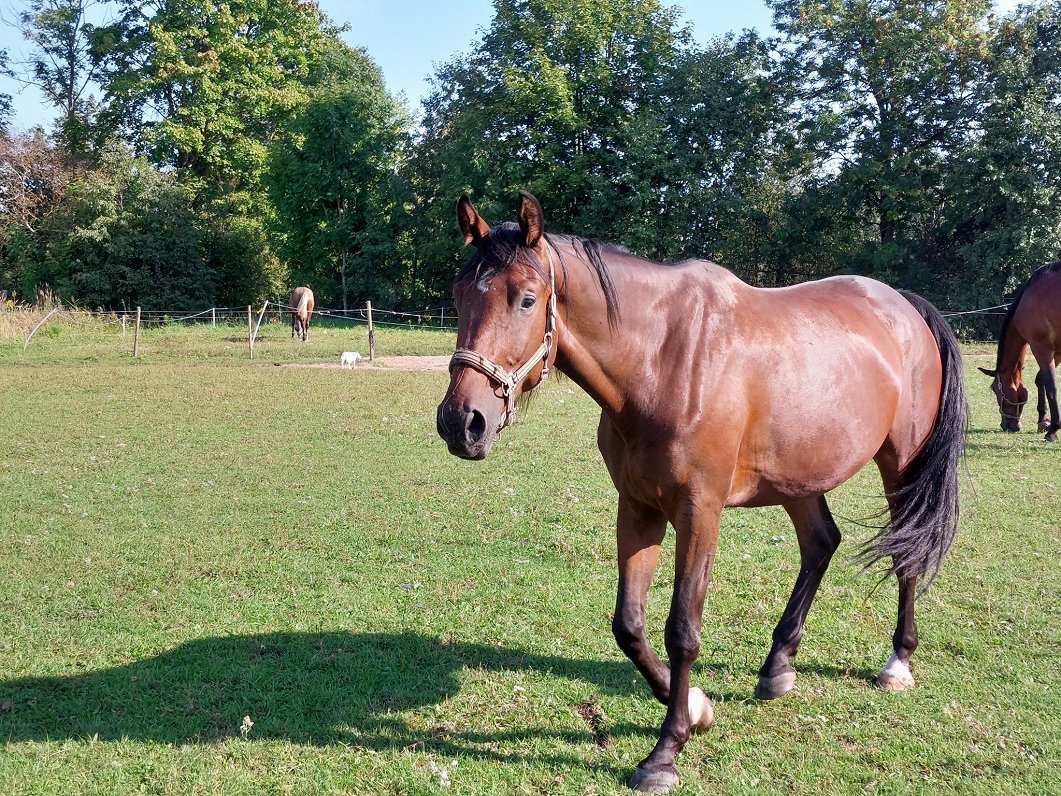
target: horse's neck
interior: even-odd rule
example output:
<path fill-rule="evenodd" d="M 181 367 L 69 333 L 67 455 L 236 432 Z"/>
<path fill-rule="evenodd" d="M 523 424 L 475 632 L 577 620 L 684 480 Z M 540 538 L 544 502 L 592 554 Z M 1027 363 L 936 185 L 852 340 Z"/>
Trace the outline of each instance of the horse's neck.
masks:
<path fill-rule="evenodd" d="M 652 403 L 660 386 L 656 377 L 649 377 L 665 341 L 673 341 L 675 334 L 692 333 L 692 319 L 663 311 L 673 293 L 689 290 L 690 272 L 624 257 L 610 259 L 608 269 L 618 298 L 619 314 L 617 326 L 609 325 L 606 304 L 596 273 L 575 255 L 568 258 L 568 283 L 561 327 L 558 333 L 558 368 L 585 390 L 614 421 Z M 703 279 L 694 279 L 698 300 L 710 305 L 714 295 L 712 267 L 704 265 Z M 720 280 L 730 279 L 728 273 L 718 269 Z"/>
<path fill-rule="evenodd" d="M 1012 381 L 1014 386 L 1020 384 L 1022 380 L 1022 371 L 1028 343 L 1014 327 L 1012 321 L 1007 328 L 1005 336 L 999 345 L 999 359 L 997 371 L 1000 378 Z"/>

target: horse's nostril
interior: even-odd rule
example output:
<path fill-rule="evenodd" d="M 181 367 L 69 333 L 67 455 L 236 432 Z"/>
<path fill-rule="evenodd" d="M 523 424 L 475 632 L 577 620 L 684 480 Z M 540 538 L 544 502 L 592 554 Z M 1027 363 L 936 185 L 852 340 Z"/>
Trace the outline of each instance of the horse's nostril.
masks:
<path fill-rule="evenodd" d="M 486 421 L 484 415 L 478 411 L 473 410 L 466 417 L 466 431 L 467 435 L 470 440 L 477 441 L 483 437 L 486 431 Z"/>

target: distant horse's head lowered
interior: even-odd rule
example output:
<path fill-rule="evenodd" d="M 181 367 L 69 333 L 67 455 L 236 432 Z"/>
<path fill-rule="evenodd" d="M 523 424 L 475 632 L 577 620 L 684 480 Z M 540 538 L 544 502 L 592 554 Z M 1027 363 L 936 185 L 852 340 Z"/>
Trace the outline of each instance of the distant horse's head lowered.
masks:
<path fill-rule="evenodd" d="M 465 195 L 457 203 L 457 219 L 466 242 L 477 249 L 462 267 L 452 290 L 458 313 L 457 348 L 450 363 L 451 385 L 437 412 L 437 429 L 452 453 L 466 459 L 482 459 L 488 454 L 497 433 L 514 421 L 516 400 L 547 377 L 555 353 L 556 313 L 556 288 L 558 256 L 544 234 L 541 206 L 532 195 L 521 192 L 517 224 L 504 224 L 492 230 Z"/>

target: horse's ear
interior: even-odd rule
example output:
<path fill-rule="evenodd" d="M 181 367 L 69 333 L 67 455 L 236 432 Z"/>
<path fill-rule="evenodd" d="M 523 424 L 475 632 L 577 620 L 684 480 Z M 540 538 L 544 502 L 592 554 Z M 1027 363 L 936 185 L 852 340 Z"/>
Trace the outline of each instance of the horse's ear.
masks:
<path fill-rule="evenodd" d="M 520 201 L 517 216 L 518 223 L 522 234 L 522 244 L 528 247 L 532 247 L 536 245 L 544 232 L 544 221 L 542 208 L 538 200 L 531 193 L 521 190 L 519 194 Z"/>
<path fill-rule="evenodd" d="M 478 247 L 490 232 L 490 228 L 486 221 L 479 215 L 466 194 L 462 194 L 458 200 L 456 209 L 458 222 L 466 244 Z"/>
<path fill-rule="evenodd" d="M 982 367 L 978 367 L 978 370 L 984 374 L 992 378 L 997 378 L 997 370 L 989 370 Z"/>

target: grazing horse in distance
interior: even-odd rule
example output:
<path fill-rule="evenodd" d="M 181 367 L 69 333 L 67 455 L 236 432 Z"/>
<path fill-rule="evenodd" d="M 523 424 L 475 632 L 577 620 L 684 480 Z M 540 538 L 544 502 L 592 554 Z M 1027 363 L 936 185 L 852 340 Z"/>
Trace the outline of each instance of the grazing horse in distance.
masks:
<path fill-rule="evenodd" d="M 991 388 L 999 405 L 1002 431 L 1019 432 L 1021 414 L 1029 393 L 1023 382 L 1023 363 L 1029 347 L 1040 368 L 1035 381 L 1037 389 L 1038 432 L 1046 432 L 1045 441 L 1056 441 L 1061 424 L 1057 393 L 1057 367 L 1061 362 L 1061 261 L 1039 266 L 1016 293 L 1004 318 L 999 336 L 995 370 L 978 369 L 992 378 Z"/>
<path fill-rule="evenodd" d="M 314 308 L 314 296 L 311 289 L 303 286 L 295 288 L 290 295 L 289 307 L 292 311 L 292 339 L 297 335 L 305 342 L 308 337 L 308 331 Z"/>
<path fill-rule="evenodd" d="M 595 241 L 546 233 L 541 206 L 531 194 L 521 193 L 516 223 L 491 228 L 464 195 L 457 204 L 457 223 L 474 252 L 459 270 L 452 290 L 458 311 L 457 348 L 450 362 L 451 381 L 437 412 L 437 429 L 452 454 L 476 461 L 487 456 L 498 433 L 514 421 L 517 398 L 537 386 L 554 366 L 584 389 L 602 408 L 596 440 L 618 494 L 617 531 L 618 587 L 612 630 L 618 645 L 645 677 L 655 697 L 667 708 L 658 741 L 627 782 L 634 789 L 663 793 L 680 782 L 674 760 L 695 730 L 712 726 L 714 709 L 702 689 L 690 686 L 691 669 L 700 649 L 702 615 L 725 507 L 782 505 L 795 526 L 801 557 L 800 571 L 759 675 L 756 696 L 771 700 L 795 687 L 793 665 L 809 608 L 841 536 L 824 496 L 874 460 L 883 480 L 891 520 L 864 546 L 861 558 L 867 565 L 885 559 L 900 588 L 892 654 L 876 679 L 884 689 L 903 690 L 915 684 L 908 664 L 919 640 L 913 612 L 918 588 L 936 575 L 957 529 L 959 462 L 964 449 L 967 415 L 960 350 L 944 318 L 929 302 L 870 279 L 848 275 L 774 290 L 751 287 L 720 266 L 702 260 L 663 266 Z M 669 522 L 675 537 L 673 593 L 664 636 L 669 668 L 646 640 L 645 603 Z"/>

